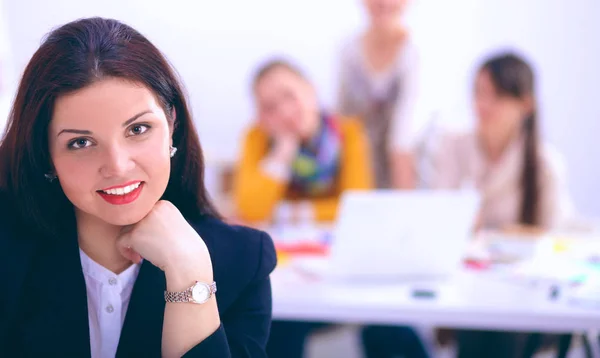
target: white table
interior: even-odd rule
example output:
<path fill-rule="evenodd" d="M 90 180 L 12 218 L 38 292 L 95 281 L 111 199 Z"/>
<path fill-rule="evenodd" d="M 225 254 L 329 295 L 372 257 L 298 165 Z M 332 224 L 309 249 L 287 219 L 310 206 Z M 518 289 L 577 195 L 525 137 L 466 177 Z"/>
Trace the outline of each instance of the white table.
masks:
<path fill-rule="evenodd" d="M 557 299 L 550 299 L 550 287 L 528 285 L 522 282 L 510 281 L 494 273 L 466 270 L 459 272 L 449 281 L 436 283 L 389 283 L 343 282 L 324 279 L 314 274 L 310 275 L 292 260 L 290 264 L 277 268 L 272 276 L 273 296 L 273 315 L 275 319 L 311 321 L 323 321 L 335 323 L 366 324 L 417 325 L 442 327 L 564 333 L 597 330 L 600 326 L 600 308 L 569 303 L 569 292 L 561 292 Z M 413 289 L 422 287 L 430 288 L 436 292 L 436 298 L 416 298 L 412 296 Z"/>

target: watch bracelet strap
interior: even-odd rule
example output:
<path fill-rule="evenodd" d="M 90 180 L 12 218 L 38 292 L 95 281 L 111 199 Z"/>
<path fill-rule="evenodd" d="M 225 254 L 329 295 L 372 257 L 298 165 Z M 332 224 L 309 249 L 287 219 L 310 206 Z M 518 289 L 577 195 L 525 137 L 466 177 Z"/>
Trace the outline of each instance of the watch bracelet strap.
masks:
<path fill-rule="evenodd" d="M 177 303 L 181 303 L 190 302 L 191 298 L 191 290 L 188 289 L 188 290 L 180 292 L 173 292 L 165 291 L 164 293 L 166 303 L 167 302 Z"/>
<path fill-rule="evenodd" d="M 192 301 L 192 290 L 193 286 L 183 291 L 176 292 L 164 291 L 165 302 L 173 303 L 186 303 Z M 217 291 L 216 282 L 212 282 L 211 284 L 208 284 L 209 288 L 210 296 L 211 298 Z"/>

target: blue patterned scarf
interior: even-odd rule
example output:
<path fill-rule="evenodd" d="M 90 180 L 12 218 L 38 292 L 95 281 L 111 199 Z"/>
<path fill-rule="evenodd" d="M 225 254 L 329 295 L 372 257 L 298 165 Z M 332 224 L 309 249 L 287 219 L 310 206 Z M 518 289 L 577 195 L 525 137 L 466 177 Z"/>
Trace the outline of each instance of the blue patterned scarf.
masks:
<path fill-rule="evenodd" d="M 293 198 L 311 198 L 327 196 L 333 194 L 336 188 L 336 183 L 340 166 L 340 156 L 342 136 L 339 124 L 334 117 L 327 115 L 322 115 L 321 125 L 316 135 L 310 140 L 302 145 L 292 163 L 292 175 L 289 187 L 289 196 Z"/>

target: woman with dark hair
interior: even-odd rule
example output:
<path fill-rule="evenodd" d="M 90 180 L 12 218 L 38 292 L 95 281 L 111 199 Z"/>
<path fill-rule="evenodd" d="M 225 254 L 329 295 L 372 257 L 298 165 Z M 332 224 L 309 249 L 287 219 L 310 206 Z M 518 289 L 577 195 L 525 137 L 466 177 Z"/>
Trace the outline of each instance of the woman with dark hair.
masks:
<path fill-rule="evenodd" d="M 442 139 L 436 159 L 436 173 L 433 184 L 435 188 L 458 188 L 464 185 L 473 185 L 482 193 L 479 228 L 505 230 L 516 225 L 543 229 L 550 229 L 561 225 L 570 217 L 572 208 L 565 181 L 565 171 L 562 157 L 548 145 L 539 141 L 537 111 L 535 98 L 533 70 L 526 61 L 514 54 L 502 54 L 486 61 L 478 70 L 475 83 L 475 112 L 478 120 L 475 131 L 471 133 L 449 134 Z"/>
<path fill-rule="evenodd" d="M 23 74 L 0 151 L 0 283 L 4 293 L 0 299 L 0 356 L 155 357 L 264 357 L 271 316 L 270 273 L 275 265 L 275 252 L 270 238 L 262 232 L 223 224 L 209 200 L 204 185 L 202 152 L 180 83 L 163 55 L 141 33 L 115 20 L 92 18 L 71 22 L 51 32 L 33 56 Z"/>
<path fill-rule="evenodd" d="M 473 186 L 481 193 L 482 199 L 478 228 L 497 230 L 546 230 L 561 226 L 571 216 L 572 207 L 565 181 L 565 171 L 560 156 L 547 145 L 541 143 L 538 136 L 538 118 L 535 98 L 534 75 L 532 68 L 525 60 L 514 54 L 508 53 L 489 58 L 479 69 L 476 76 L 474 97 L 475 111 L 478 120 L 476 129 L 473 133 L 451 134 L 442 139 L 436 161 L 436 176 L 434 183 L 436 188 L 458 188 L 465 185 Z M 459 333 L 459 357 L 521 357 L 526 335 L 508 333 L 472 331 Z"/>

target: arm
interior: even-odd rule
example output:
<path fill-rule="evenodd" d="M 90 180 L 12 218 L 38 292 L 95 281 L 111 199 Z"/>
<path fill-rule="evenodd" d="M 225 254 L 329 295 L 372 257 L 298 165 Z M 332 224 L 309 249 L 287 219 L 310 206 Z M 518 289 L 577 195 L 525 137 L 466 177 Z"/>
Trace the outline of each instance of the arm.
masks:
<path fill-rule="evenodd" d="M 351 116 L 359 115 L 358 114 L 354 105 L 350 88 L 351 84 L 350 81 L 352 68 L 351 67 L 350 59 L 351 51 L 350 51 L 352 44 L 346 44 L 342 49 L 340 58 L 338 63 L 339 67 L 338 74 L 338 80 L 337 103 L 336 103 L 337 111 L 340 115 Z"/>
<path fill-rule="evenodd" d="M 163 357 L 180 357 L 185 354 L 194 357 L 231 357 L 236 345 L 249 348 L 255 345 L 246 336 L 260 341 L 267 338 L 260 328 L 269 325 L 271 300 L 267 277 L 275 265 L 275 253 L 273 245 L 269 237 L 263 233 L 261 237 L 242 237 L 246 246 L 231 269 L 239 271 L 239 280 L 238 287 L 248 292 L 236 296 L 239 303 L 235 303 L 228 307 L 221 320 L 215 296 L 211 297 L 207 302 L 200 304 L 167 302 L 164 311 L 161 352 Z M 161 200 L 153 208 L 148 215 L 136 224 L 124 228 L 117 239 L 117 248 L 124 257 L 133 262 L 140 262 L 142 257 L 164 271 L 167 291 L 181 292 L 197 281 L 208 283 L 213 282 L 213 268 L 211 256 L 205 242 L 172 203 Z M 255 272 L 252 279 L 247 278 L 247 272 Z M 236 249 L 229 245 L 227 252 Z M 227 330 L 231 330 L 231 336 L 226 336 Z M 233 288 L 225 283 L 226 290 Z M 240 328 L 240 322 L 245 323 Z"/>
<path fill-rule="evenodd" d="M 433 156 L 433 165 L 434 167 L 431 184 L 433 189 L 459 189 L 461 182 L 461 167 L 460 163 L 461 159 L 456 147 L 459 138 L 449 134 L 443 134 L 440 140 Z M 467 160 L 467 158 L 462 158 L 462 160 Z"/>
<path fill-rule="evenodd" d="M 550 148 L 543 148 L 546 150 L 542 153 L 542 163 L 539 182 L 541 187 L 541 192 L 539 208 L 540 225 L 547 230 L 565 225 L 572 219 L 575 211 L 573 202 L 569 192 L 567 181 L 567 170 L 565 162 L 560 154 Z"/>
<path fill-rule="evenodd" d="M 269 275 L 275 266 L 276 260 L 275 251 L 272 241 L 266 234 L 262 233 L 260 243 L 260 260 L 252 281 L 244 290 L 230 309 L 223 315 L 220 327 L 211 335 L 185 354 L 185 358 L 225 358 L 229 357 L 240 358 L 266 358 L 265 349 L 269 334 L 272 311 L 271 289 Z"/>
<path fill-rule="evenodd" d="M 227 356 L 222 353 L 228 351 L 225 337 L 220 337 L 221 325 L 216 299 L 213 295 L 207 302 L 202 304 L 180 303 L 166 303 L 164 314 L 162 341 L 162 357 L 180 357 L 199 343 L 208 346 L 217 341 L 225 344 L 221 347 L 214 347 L 223 356 Z M 213 282 L 212 272 L 208 273 L 203 269 L 201 260 L 195 260 L 197 264 L 186 261 L 174 264 L 172 268 L 165 271 L 166 282 L 168 291 L 182 291 L 197 280 L 207 283 Z"/>
<path fill-rule="evenodd" d="M 414 189 L 416 186 L 417 175 L 416 170 L 416 165 L 414 155 L 411 151 L 400 150 L 396 150 L 391 153 L 390 159 L 391 161 L 390 165 L 391 167 L 392 183 L 393 187 L 401 189 Z"/>
<path fill-rule="evenodd" d="M 413 45 L 409 44 L 405 47 L 406 54 L 402 58 L 402 71 L 400 95 L 397 101 L 391 126 L 390 157 L 389 155 L 392 179 L 392 183 L 395 187 L 403 189 L 410 189 L 416 187 L 416 169 L 414 155 L 412 148 L 413 144 L 413 130 L 415 118 L 415 110 L 418 97 L 419 87 L 419 59 Z"/>
<path fill-rule="evenodd" d="M 240 219 L 250 221 L 264 221 L 270 218 L 276 205 L 284 198 L 288 183 L 290 163 L 297 149 L 293 143 L 285 143 L 274 148 L 272 152 L 268 154 L 268 142 L 264 135 L 255 128 L 248 133 L 245 141 L 241 158 L 238 164 L 234 188 L 234 197 Z"/>
<path fill-rule="evenodd" d="M 340 173 L 340 193 L 349 190 L 371 189 L 374 185 L 373 175 L 370 162 L 369 149 L 366 136 L 359 122 L 354 120 L 344 120 L 344 141 L 341 154 Z M 339 198 L 334 198 L 322 199 L 313 201 L 313 205 L 316 219 L 320 221 L 331 221 L 336 218 Z"/>

